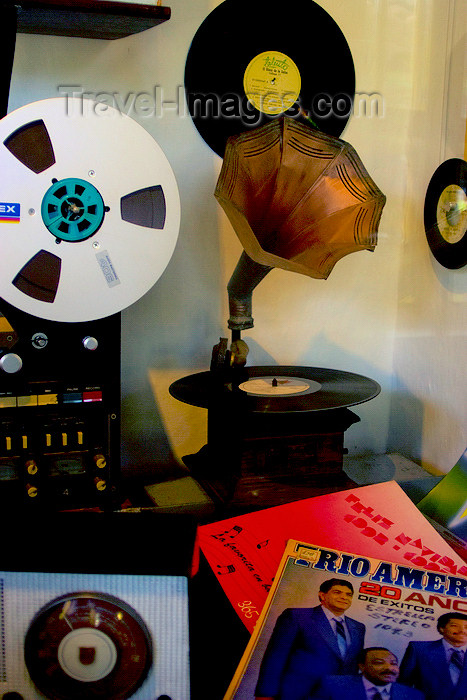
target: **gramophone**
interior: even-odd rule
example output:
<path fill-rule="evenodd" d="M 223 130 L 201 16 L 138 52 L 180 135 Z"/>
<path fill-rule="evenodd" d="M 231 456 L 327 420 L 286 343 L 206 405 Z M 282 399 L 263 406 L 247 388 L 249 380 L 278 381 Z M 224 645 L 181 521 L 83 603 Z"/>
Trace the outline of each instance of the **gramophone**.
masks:
<path fill-rule="evenodd" d="M 344 431 L 359 419 L 348 407 L 373 399 L 381 391 L 377 382 L 364 376 L 327 368 L 284 366 L 248 366 L 248 344 L 240 337 L 243 331 L 253 328 L 252 299 L 254 289 L 274 267 L 325 280 L 338 261 L 349 253 L 375 249 L 379 223 L 386 198 L 370 177 L 354 148 L 346 142 L 286 116 L 280 116 L 266 125 L 229 138 L 214 196 L 226 213 L 244 249 L 228 284 L 230 341 L 222 337 L 213 349 L 210 370 L 185 377 L 171 385 L 170 392 L 174 397 L 189 404 L 206 408 L 208 412 L 208 441 L 199 453 L 182 458 L 215 501 L 240 505 L 274 505 L 310 495 L 310 488 L 329 488 L 343 483 Z"/>

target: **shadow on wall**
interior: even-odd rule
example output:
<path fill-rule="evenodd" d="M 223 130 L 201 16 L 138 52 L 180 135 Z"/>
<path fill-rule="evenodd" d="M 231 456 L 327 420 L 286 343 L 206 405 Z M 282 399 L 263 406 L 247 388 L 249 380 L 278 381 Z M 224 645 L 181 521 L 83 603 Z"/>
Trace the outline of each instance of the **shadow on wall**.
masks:
<path fill-rule="evenodd" d="M 465 436 L 465 428 L 456 412 L 456 406 L 452 409 L 436 400 L 418 399 L 412 394 L 402 389 L 392 393 L 390 428 L 388 442 L 388 449 L 397 451 L 421 465 L 429 472 L 437 475 L 447 473 L 454 466 L 456 458 L 450 456 L 453 451 L 456 455 L 461 448 L 454 447 L 457 443 L 464 444 Z M 431 449 L 433 453 L 428 453 L 428 457 L 424 455 L 425 442 Z M 435 446 L 438 451 L 434 452 Z"/>
<path fill-rule="evenodd" d="M 444 473 L 450 470 L 457 460 L 459 452 L 465 449 L 465 430 L 467 411 L 467 396 L 465 390 L 465 369 L 462 361 L 467 355 L 467 338 L 462 332 L 465 303 L 463 297 L 457 307 L 453 304 L 442 306 L 434 316 L 433 326 L 428 332 L 408 333 L 398 339 L 396 350 L 396 378 L 394 384 L 389 437 L 390 448 L 396 449 L 434 473 Z"/>
<path fill-rule="evenodd" d="M 139 390 L 123 398 L 121 408 L 122 414 L 121 468 L 123 477 L 136 477 L 145 479 L 155 477 L 163 479 L 165 472 L 169 472 L 175 468 L 176 462 L 159 412 L 154 400 L 154 396 L 149 384 Z"/>
<path fill-rule="evenodd" d="M 462 295 L 467 293 L 467 275 L 465 266 L 458 269 L 448 269 L 440 265 L 433 256 L 430 256 L 431 260 L 432 269 L 438 280 L 445 290 L 454 294 Z"/>
<path fill-rule="evenodd" d="M 408 390 L 399 384 L 399 387 L 391 395 L 389 428 L 388 433 L 388 451 L 395 451 L 417 462 L 421 460 L 423 428 L 424 409 L 423 402 L 410 393 Z"/>

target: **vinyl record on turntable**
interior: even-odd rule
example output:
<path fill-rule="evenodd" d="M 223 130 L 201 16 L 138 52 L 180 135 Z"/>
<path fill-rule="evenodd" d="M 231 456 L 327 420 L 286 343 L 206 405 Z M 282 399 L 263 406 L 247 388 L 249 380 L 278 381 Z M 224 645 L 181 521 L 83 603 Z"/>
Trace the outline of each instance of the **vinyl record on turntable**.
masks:
<path fill-rule="evenodd" d="M 108 105 L 100 105 L 90 100 L 62 97 L 31 103 L 10 113 L 0 121 L 0 230 L 2 237 L 2 255 L 0 261 L 0 296 L 17 308 L 34 316 L 55 321 L 77 322 L 98 319 L 119 312 L 143 296 L 161 276 L 172 256 L 179 232 L 180 205 L 176 180 L 165 155 L 151 135 L 134 120 Z"/>
<path fill-rule="evenodd" d="M 343 371 L 325 368 L 294 366 L 257 366 L 244 368 L 238 385 L 226 380 L 221 390 L 216 386 L 216 402 L 223 396 L 226 402 L 234 397 L 238 402 L 237 406 L 248 412 L 273 414 L 314 411 L 322 411 L 348 407 L 362 403 L 376 397 L 382 389 L 377 382 L 361 375 Z M 206 371 L 184 377 L 170 385 L 170 393 L 174 398 L 191 405 L 208 408 L 212 394 L 213 380 L 211 373 Z"/>
<path fill-rule="evenodd" d="M 209 146 L 222 158 L 228 137 L 261 126 L 280 114 L 306 119 L 306 114 L 319 129 L 333 136 L 340 136 L 351 114 L 355 89 L 355 75 L 352 55 L 343 33 L 332 17 L 313 0 L 298 0 L 289 7 L 279 0 L 225 0 L 206 17 L 196 33 L 188 53 L 185 70 L 185 88 L 189 110 L 196 128 Z"/>
<path fill-rule="evenodd" d="M 427 240 L 433 255 L 440 264 L 449 269 L 458 269 L 467 264 L 467 162 L 458 158 L 452 158 L 444 162 L 437 168 L 430 181 L 426 193 L 424 209 L 424 223 Z"/>

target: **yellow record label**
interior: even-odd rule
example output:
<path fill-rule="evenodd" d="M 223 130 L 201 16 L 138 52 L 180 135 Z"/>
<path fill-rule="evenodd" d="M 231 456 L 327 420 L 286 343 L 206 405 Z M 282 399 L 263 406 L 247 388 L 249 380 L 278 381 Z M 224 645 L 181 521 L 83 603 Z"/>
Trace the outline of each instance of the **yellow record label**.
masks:
<path fill-rule="evenodd" d="M 283 53 L 278 51 L 267 51 L 259 54 L 251 60 L 245 71 L 243 84 L 245 93 L 248 99 L 258 111 L 270 115 L 276 115 L 286 111 L 293 106 L 299 96 L 301 88 L 301 78 L 299 70 L 293 60 Z"/>
<path fill-rule="evenodd" d="M 443 190 L 439 198 L 437 208 L 437 222 L 439 231 L 442 237 L 450 244 L 454 244 L 461 241 L 467 229 L 467 198 L 466 194 L 462 188 L 455 184 L 451 184 Z"/>

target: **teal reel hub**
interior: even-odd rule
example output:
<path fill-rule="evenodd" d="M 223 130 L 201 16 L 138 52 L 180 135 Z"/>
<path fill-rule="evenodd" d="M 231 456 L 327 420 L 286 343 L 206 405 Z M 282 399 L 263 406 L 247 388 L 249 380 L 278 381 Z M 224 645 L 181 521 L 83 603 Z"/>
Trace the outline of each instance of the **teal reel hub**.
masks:
<path fill-rule="evenodd" d="M 99 192 L 92 184 L 84 180 L 76 178 L 68 178 L 60 180 L 54 180 L 52 185 L 45 194 L 42 201 L 41 213 L 44 224 L 57 241 L 79 242 L 87 239 L 94 235 L 100 227 L 104 219 L 106 208 Z"/>

